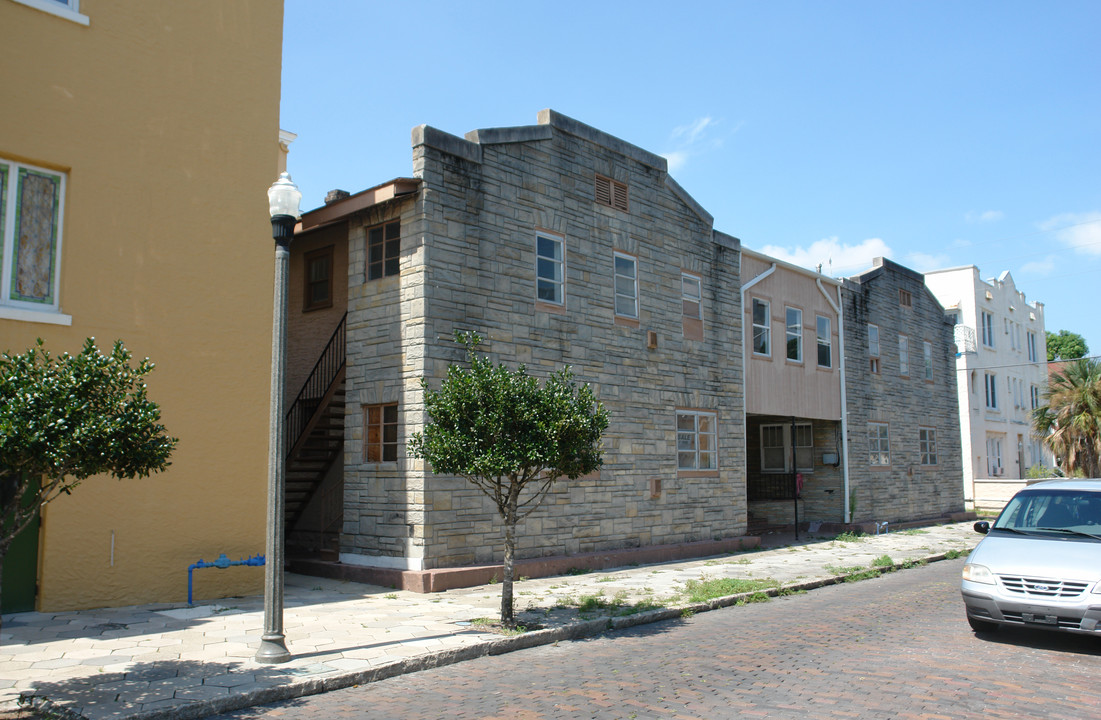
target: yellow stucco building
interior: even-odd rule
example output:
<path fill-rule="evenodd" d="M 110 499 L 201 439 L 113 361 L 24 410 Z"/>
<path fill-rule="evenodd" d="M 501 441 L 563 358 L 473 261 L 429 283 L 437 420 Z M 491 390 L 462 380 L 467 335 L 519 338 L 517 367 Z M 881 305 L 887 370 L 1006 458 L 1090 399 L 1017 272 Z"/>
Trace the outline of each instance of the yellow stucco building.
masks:
<path fill-rule="evenodd" d="M 168 432 L 180 439 L 169 470 L 142 480 L 93 479 L 45 508 L 28 576 L 4 578 L 3 598 L 6 602 L 30 581 L 33 607 L 44 611 L 186 599 L 188 564 L 224 553 L 233 559 L 264 552 L 273 255 L 265 192 L 277 174 L 283 3 L 272 0 L 0 0 L 0 83 L 5 98 L 0 115 L 0 351 L 23 352 L 41 336 L 50 352 L 78 352 L 85 337 L 94 336 L 104 350 L 120 338 L 137 358 L 149 356 L 158 366 L 149 379 L 149 396 L 161 405 Z M 260 592 L 263 569 L 247 567 L 195 573 L 197 598 Z"/>

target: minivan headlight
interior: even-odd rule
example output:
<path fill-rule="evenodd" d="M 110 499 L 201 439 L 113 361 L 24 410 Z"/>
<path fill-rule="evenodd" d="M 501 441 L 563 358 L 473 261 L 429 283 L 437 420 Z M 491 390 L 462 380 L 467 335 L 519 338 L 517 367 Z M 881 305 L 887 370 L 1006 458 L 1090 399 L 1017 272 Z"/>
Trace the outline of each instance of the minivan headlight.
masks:
<path fill-rule="evenodd" d="M 986 584 L 995 584 L 995 578 L 990 569 L 985 566 L 971 563 L 964 564 L 962 576 L 964 580 Z"/>

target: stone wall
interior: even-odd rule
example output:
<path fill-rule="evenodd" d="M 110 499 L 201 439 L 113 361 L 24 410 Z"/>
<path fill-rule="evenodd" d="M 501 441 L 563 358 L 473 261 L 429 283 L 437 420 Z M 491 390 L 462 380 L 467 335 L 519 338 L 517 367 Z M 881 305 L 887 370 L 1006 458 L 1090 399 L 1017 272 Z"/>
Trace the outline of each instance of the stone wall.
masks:
<path fill-rule="evenodd" d="M 463 349 L 451 339 L 455 330 L 475 330 L 486 339 L 480 349 L 495 362 L 523 363 L 540 379 L 569 363 L 578 381 L 589 383 L 610 412 L 603 468 L 589 478 L 559 481 L 542 506 L 519 526 L 519 557 L 537 557 L 737 536 L 745 532 L 743 409 L 738 242 L 712 230 L 710 217 L 667 176 L 664 159 L 547 110 L 537 126 L 475 131 L 466 140 L 424 126 L 414 131 L 414 174 L 424 182 L 419 197 L 403 213 L 401 277 L 353 286 L 349 301 L 349 412 L 344 560 L 425 569 L 501 560 L 503 534 L 496 510 L 478 490 L 461 478 L 436 475 L 405 456 L 405 442 L 424 422 L 419 377 L 438 388 L 449 364 L 463 360 Z M 719 471 L 704 473 L 677 471 L 676 409 L 712 410 L 718 418 Z M 401 450 L 397 464 L 362 464 L 362 421 L 354 403 L 399 401 Z M 535 233 L 538 228 L 564 237 L 566 256 L 565 306 L 561 310 L 535 302 Z M 638 257 L 639 315 L 637 322 L 616 322 L 613 310 L 613 250 Z M 682 323 L 681 270 L 698 274 L 702 278 L 703 339 L 686 339 Z M 627 212 L 595 203 L 593 182 L 598 174 L 628 186 Z M 351 275 L 362 272 L 362 231 L 352 244 Z M 647 332 L 656 333 L 657 348 L 648 348 Z"/>
<path fill-rule="evenodd" d="M 904 521 L 935 517 L 963 510 L 962 469 L 953 336 L 942 307 L 925 287 L 922 275 L 880 257 L 873 269 L 845 281 L 843 288 L 849 445 L 850 491 L 855 499 L 853 521 Z M 867 424 L 873 422 L 889 424 L 890 465 L 871 466 Z M 919 439 L 919 427 L 936 429 L 937 465 L 922 465 Z M 868 323 L 879 326 L 880 372 L 870 370 Z M 909 376 L 900 374 L 899 335 L 909 337 Z M 933 381 L 925 380 L 922 345 L 925 341 L 932 343 Z M 904 307 L 900 301 L 900 289 L 909 292 L 913 307 Z"/>

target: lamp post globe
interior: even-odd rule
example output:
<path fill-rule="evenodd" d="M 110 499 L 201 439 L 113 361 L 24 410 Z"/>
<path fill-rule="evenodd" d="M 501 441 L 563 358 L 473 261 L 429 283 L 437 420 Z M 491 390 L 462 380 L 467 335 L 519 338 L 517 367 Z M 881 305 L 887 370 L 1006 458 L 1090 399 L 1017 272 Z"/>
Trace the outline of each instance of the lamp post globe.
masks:
<path fill-rule="evenodd" d="M 286 645 L 283 629 L 284 583 L 283 571 L 284 559 L 285 449 L 283 405 L 286 347 L 287 282 L 289 259 L 289 247 L 300 212 L 301 193 L 288 174 L 284 171 L 268 191 L 269 205 L 275 249 L 271 384 L 270 402 L 265 575 L 264 600 L 264 630 L 255 660 L 262 663 L 281 663 L 292 659 Z"/>

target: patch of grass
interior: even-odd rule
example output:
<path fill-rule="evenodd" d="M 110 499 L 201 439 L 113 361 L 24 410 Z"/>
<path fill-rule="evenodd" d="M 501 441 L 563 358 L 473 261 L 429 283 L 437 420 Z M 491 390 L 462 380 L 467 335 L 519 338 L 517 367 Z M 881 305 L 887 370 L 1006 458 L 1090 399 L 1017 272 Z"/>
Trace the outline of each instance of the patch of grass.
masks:
<path fill-rule="evenodd" d="M 736 605 L 744 605 L 754 603 L 768 602 L 772 598 L 766 593 L 760 592 L 756 592 L 739 599 L 736 603 Z"/>
<path fill-rule="evenodd" d="M 475 618 L 470 621 L 472 626 L 474 626 L 485 632 L 492 632 L 506 636 L 513 636 L 522 634 L 526 632 L 530 629 L 538 629 L 534 626 L 531 627 L 520 624 L 509 626 L 503 624 L 497 620 L 488 618 Z"/>
<path fill-rule="evenodd" d="M 964 556 L 967 552 L 959 550 L 953 549 L 948 551 L 944 554 L 947 559 L 955 559 Z"/>
<path fill-rule="evenodd" d="M 855 531 L 847 531 L 837 535 L 834 539 L 834 541 L 843 543 L 850 542 L 850 543 L 861 542 L 864 538 L 863 534 Z"/>
<path fill-rule="evenodd" d="M 757 592 L 763 590 L 774 590 L 780 588 L 780 583 L 774 579 L 730 578 L 704 578 L 697 580 L 690 580 L 685 583 L 684 595 L 690 602 L 704 602 L 714 598 L 740 594 Z"/>
<path fill-rule="evenodd" d="M 567 575 L 575 576 L 588 574 L 592 572 L 592 569 L 588 568 L 573 567 L 566 570 Z"/>
<path fill-rule="evenodd" d="M 498 584 L 499 580 L 497 575 L 495 574 L 490 578 L 489 583 L 491 585 Z"/>
<path fill-rule="evenodd" d="M 860 566 L 847 566 L 825 565 L 824 569 L 832 575 L 846 575 L 858 572 L 864 569 Z"/>
<path fill-rule="evenodd" d="M 898 534 L 909 535 L 919 535 L 928 534 L 927 530 L 917 528 L 905 529 L 907 530 L 898 531 Z"/>
<path fill-rule="evenodd" d="M 893 567 L 895 563 L 891 557 L 885 554 L 872 560 L 872 567 L 889 568 Z"/>
<path fill-rule="evenodd" d="M 394 600 L 398 599 L 398 595 L 395 593 L 387 593 L 384 597 L 386 598 L 384 599 Z"/>
<path fill-rule="evenodd" d="M 681 612 L 681 618 L 685 619 L 693 617 L 695 613 L 695 611 L 689 608 L 684 608 Z"/>
<path fill-rule="evenodd" d="M 605 577 L 598 578 L 595 582 L 602 583 L 612 582 L 616 579 L 611 576 L 603 576 Z"/>
<path fill-rule="evenodd" d="M 915 567 L 919 567 L 924 566 L 927 564 L 925 560 L 920 559 L 916 560 L 909 559 L 901 562 L 901 568 L 905 569 L 909 569 Z"/>

